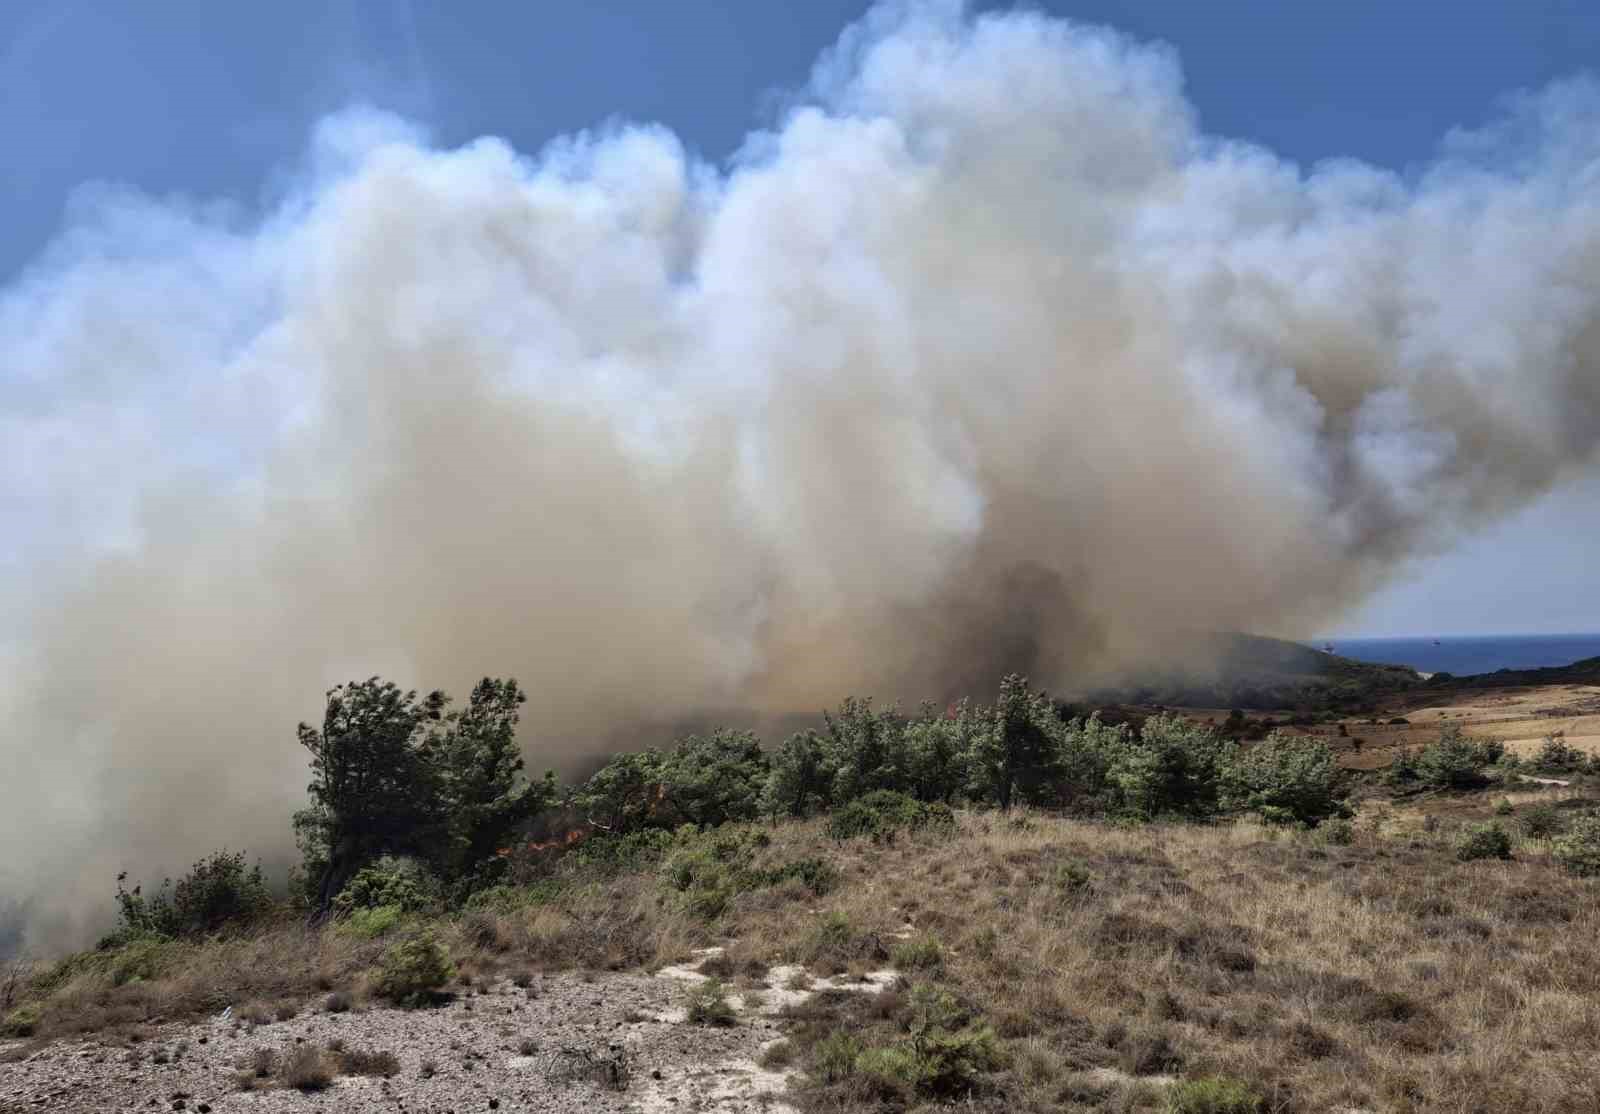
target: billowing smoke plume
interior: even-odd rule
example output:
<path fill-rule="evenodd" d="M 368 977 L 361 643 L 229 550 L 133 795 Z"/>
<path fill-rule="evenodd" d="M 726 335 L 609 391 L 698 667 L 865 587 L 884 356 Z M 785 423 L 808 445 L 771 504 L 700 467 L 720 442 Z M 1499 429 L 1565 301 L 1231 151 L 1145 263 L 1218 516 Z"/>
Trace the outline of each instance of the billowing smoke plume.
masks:
<path fill-rule="evenodd" d="M 817 709 L 851 693 L 909 700 L 988 690 L 998 669 L 1020 666 L 1054 689 L 1152 656 L 1179 629 L 1307 633 L 1371 591 L 1399 562 L 1525 502 L 1592 460 L 1600 430 L 1600 91 L 1579 83 L 1526 99 L 1492 132 L 1452 138 L 1436 165 L 1407 179 L 1352 162 L 1302 169 L 1200 131 L 1169 52 L 1031 14 L 971 18 L 949 3 L 884 7 L 845 34 L 776 129 L 751 136 L 728 169 L 698 164 L 659 126 L 578 135 L 526 156 L 493 139 L 441 151 L 393 118 L 343 114 L 320 127 L 293 188 L 260 214 L 103 191 L 81 197 L 53 248 L 0 296 L 7 654 L 0 677 L 0 893 L 26 904 L 38 932 L 81 927 L 119 868 L 175 869 L 217 845 L 281 855 L 306 776 L 292 733 L 332 682 L 375 674 L 460 692 L 482 674 L 515 675 L 533 693 L 523 727 L 532 765 L 571 765 L 628 729 L 735 707 L 770 716 Z"/>

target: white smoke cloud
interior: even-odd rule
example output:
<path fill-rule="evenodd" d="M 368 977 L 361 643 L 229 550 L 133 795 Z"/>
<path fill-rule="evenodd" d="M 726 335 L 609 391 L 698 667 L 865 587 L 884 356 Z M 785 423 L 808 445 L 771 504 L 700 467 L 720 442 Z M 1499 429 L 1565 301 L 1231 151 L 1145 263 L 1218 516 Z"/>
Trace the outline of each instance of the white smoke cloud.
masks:
<path fill-rule="evenodd" d="M 4 645 L 0 894 L 28 903 L 35 930 L 67 940 L 94 921 L 116 869 L 172 869 L 223 843 L 281 857 L 306 774 L 291 734 L 331 683 L 372 673 L 459 690 L 482 674 L 516 675 L 532 693 L 524 739 L 534 763 L 570 764 L 632 729 L 737 706 L 765 716 L 812 710 L 850 693 L 914 700 L 988 687 L 997 669 L 1020 666 L 1056 689 L 1167 650 L 1179 628 L 1308 633 L 1379 587 L 1398 565 L 1526 502 L 1593 462 L 1600 428 L 1599 91 L 1577 82 L 1523 100 L 1490 132 L 1452 137 L 1436 165 L 1411 179 L 1348 162 L 1301 168 L 1200 131 L 1171 52 L 1030 13 L 971 17 L 949 2 L 880 7 L 842 37 L 776 128 L 753 136 L 728 169 L 697 164 L 668 130 L 634 125 L 566 138 L 529 157 L 492 138 L 442 151 L 402 120 L 356 111 L 323 122 L 288 195 L 256 213 L 97 189 L 80 195 L 54 246 L 0 297 Z"/>

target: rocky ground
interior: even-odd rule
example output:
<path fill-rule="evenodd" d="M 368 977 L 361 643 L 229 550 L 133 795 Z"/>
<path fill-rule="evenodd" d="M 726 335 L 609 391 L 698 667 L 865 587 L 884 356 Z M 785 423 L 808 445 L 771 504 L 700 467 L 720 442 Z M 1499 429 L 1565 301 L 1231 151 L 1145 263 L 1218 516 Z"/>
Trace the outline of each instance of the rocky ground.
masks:
<path fill-rule="evenodd" d="M 762 987 L 729 988 L 737 1022 L 729 1027 L 691 1024 L 685 1008 L 687 989 L 705 977 L 687 966 L 648 975 L 563 975 L 538 979 L 526 988 L 499 981 L 430 1009 L 372 1008 L 334 1014 L 314 1007 L 288 1020 L 248 1023 L 228 1014 L 197 1025 L 148 1025 L 132 1043 L 107 1037 L 31 1048 L 13 1042 L 0 1066 L 0 1112 L 94 1112 L 147 1110 L 400 1112 L 411 1114 L 488 1111 L 745 1112 L 785 1110 L 786 1075 L 759 1067 L 761 1051 L 782 1037 L 779 1010 L 809 994 L 798 985 L 829 986 L 791 968 L 773 968 Z M 299 1091 L 269 1076 L 255 1079 L 251 1066 L 262 1049 L 278 1060 L 307 1045 L 345 1054 L 391 1052 L 399 1063 L 391 1075 L 338 1074 L 323 1090 Z M 850 985 L 869 993 L 893 979 L 890 972 Z"/>

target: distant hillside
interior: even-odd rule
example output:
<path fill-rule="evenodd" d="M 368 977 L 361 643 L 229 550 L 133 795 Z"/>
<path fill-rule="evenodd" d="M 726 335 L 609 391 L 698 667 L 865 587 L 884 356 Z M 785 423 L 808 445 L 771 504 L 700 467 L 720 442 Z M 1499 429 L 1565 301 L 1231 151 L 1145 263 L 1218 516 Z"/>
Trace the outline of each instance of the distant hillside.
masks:
<path fill-rule="evenodd" d="M 1136 682 L 1104 688 L 1087 695 L 1093 701 L 1267 710 L 1289 709 L 1306 714 L 1372 711 L 1380 701 L 1425 684 L 1422 675 L 1410 667 L 1358 661 L 1279 639 L 1230 632 L 1203 636 L 1193 653 L 1194 666 L 1145 675 Z"/>
<path fill-rule="evenodd" d="M 1516 670 L 1502 669 L 1489 673 L 1461 676 L 1444 673 L 1434 674 L 1426 683 L 1429 688 L 1444 687 L 1480 688 L 1569 684 L 1600 684 L 1600 656 L 1581 660 L 1567 665 Z"/>

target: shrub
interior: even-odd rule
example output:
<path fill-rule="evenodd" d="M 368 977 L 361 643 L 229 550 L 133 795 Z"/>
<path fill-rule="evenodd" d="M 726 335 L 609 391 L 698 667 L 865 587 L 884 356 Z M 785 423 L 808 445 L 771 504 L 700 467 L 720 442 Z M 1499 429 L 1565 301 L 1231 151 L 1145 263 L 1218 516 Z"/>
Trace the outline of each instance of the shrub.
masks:
<path fill-rule="evenodd" d="M 814 896 L 824 896 L 836 887 L 840 878 L 839 871 L 829 861 L 816 857 L 808 857 L 785 863 L 766 871 L 763 876 L 766 885 L 775 886 L 791 878 L 798 879 Z"/>
<path fill-rule="evenodd" d="M 1493 858 L 1500 859 L 1511 859 L 1511 839 L 1501 825 L 1496 822 L 1469 826 L 1456 841 L 1455 850 L 1458 859 L 1465 861 Z"/>
<path fill-rule="evenodd" d="M 902 1079 L 920 1094 L 942 1098 L 965 1095 L 977 1087 L 986 1073 L 999 1067 L 1002 1061 L 993 1029 L 970 1018 L 948 993 L 925 983 L 913 988 L 905 1022 L 908 1035 L 887 1065 L 894 1064 Z M 866 1068 L 858 1059 L 858 1071 Z"/>
<path fill-rule="evenodd" d="M 1512 815 L 1515 811 L 1513 806 L 1509 799 L 1502 797 L 1496 804 L 1494 808 L 1495 815 L 1503 817 Z"/>
<path fill-rule="evenodd" d="M 219 851 L 198 861 L 174 888 L 168 879 L 154 896 L 144 896 L 137 884 L 131 892 L 123 889 L 126 873 L 118 875 L 116 899 L 119 907 L 119 929 L 107 942 L 122 943 L 143 936 L 155 936 L 195 938 L 255 920 L 270 908 L 271 901 L 260 866 L 246 867 L 244 854 Z"/>
<path fill-rule="evenodd" d="M 391 1077 L 399 1073 L 400 1067 L 399 1061 L 393 1053 L 386 1051 L 371 1052 L 362 1050 L 341 1048 L 334 1050 L 330 1047 L 333 1052 L 341 1074 L 351 1075 Z"/>
<path fill-rule="evenodd" d="M 1464 735 L 1459 727 L 1451 726 L 1443 731 L 1439 739 L 1425 747 L 1415 759 L 1415 772 L 1418 780 L 1429 788 L 1458 790 L 1476 788 L 1486 783 L 1483 770 L 1499 761 L 1505 752 L 1501 741 L 1490 739 L 1471 739 Z"/>
<path fill-rule="evenodd" d="M 1589 813 L 1574 818 L 1567 831 L 1553 840 L 1551 850 L 1553 857 L 1568 871 L 1581 877 L 1592 877 L 1600 875 L 1600 815 Z"/>
<path fill-rule="evenodd" d="M 944 959 L 943 950 L 938 940 L 930 935 L 921 935 L 897 942 L 891 950 L 891 963 L 899 970 L 930 970 L 942 967 Z"/>
<path fill-rule="evenodd" d="M 374 939 L 391 931 L 406 918 L 402 910 L 398 905 L 386 905 L 373 908 L 357 908 L 339 923 L 339 931 L 364 939 Z"/>
<path fill-rule="evenodd" d="M 427 867 L 415 859 L 391 856 L 383 856 L 357 872 L 335 898 L 333 903 L 336 913 L 345 918 L 357 910 L 390 907 L 402 913 L 418 912 L 432 908 L 438 903 L 440 893 L 437 881 Z"/>
<path fill-rule="evenodd" d="M 1559 810 L 1548 804 L 1540 804 L 1527 809 L 1519 818 L 1519 823 L 1526 837 L 1538 839 L 1547 839 L 1560 833 L 1563 829 L 1563 819 Z"/>
<path fill-rule="evenodd" d="M 1356 832 L 1355 827 L 1351 820 L 1342 818 L 1324 822 L 1318 827 L 1318 831 L 1326 842 L 1338 846 L 1347 846 L 1353 843 Z"/>
<path fill-rule="evenodd" d="M 1235 753 L 1224 769 L 1229 807 L 1258 812 L 1267 823 L 1299 824 L 1313 827 L 1330 818 L 1349 816 L 1349 811 L 1343 802 L 1342 782 L 1333 750 L 1317 737 L 1294 736 L 1274 732 L 1265 739 Z"/>
<path fill-rule="evenodd" d="M 27 1037 L 33 1035 L 41 1019 L 40 1007 L 32 1002 L 17 1007 L 0 1019 L 0 1036 L 11 1037 Z"/>
<path fill-rule="evenodd" d="M 332 1083 L 335 1073 L 329 1059 L 322 1050 L 311 1044 L 303 1044 L 286 1053 L 278 1062 L 278 1079 L 284 1086 L 304 1091 L 321 1091 Z"/>
<path fill-rule="evenodd" d="M 393 945 L 384 954 L 376 987 L 378 994 L 399 1004 L 421 1004 L 430 999 L 434 992 L 447 984 L 456 972 L 445 951 L 431 935 L 424 933 Z"/>
<path fill-rule="evenodd" d="M 812 1049 L 811 1073 L 822 1083 L 829 1084 L 841 1082 L 853 1074 L 862 1051 L 860 1041 L 847 1032 L 834 1031 L 818 1042 Z"/>
<path fill-rule="evenodd" d="M 1257 1114 L 1264 1108 L 1264 1101 L 1260 1094 L 1243 1081 L 1231 1077 L 1220 1076 L 1176 1082 L 1168 1093 L 1167 1108 L 1170 1114 Z"/>
<path fill-rule="evenodd" d="M 876 841 L 890 839 L 901 830 L 917 830 L 926 828 L 947 829 L 954 826 L 954 815 L 948 807 L 941 804 L 924 804 L 905 794 L 887 790 L 878 790 L 852 801 L 834 811 L 830 819 L 829 834 L 833 839 L 842 840 L 866 836 Z"/>
<path fill-rule="evenodd" d="M 761 870 L 753 865 L 754 854 L 769 840 L 765 832 L 720 830 L 700 834 L 687 826 L 677 837 L 677 847 L 660 868 L 666 886 L 684 906 L 705 920 L 719 918 L 732 900 L 742 893 L 778 884 L 790 878 L 799 878 L 816 894 L 826 893 L 837 882 L 837 871 L 822 859 L 808 858 Z"/>
<path fill-rule="evenodd" d="M 726 996 L 725 988 L 721 980 L 713 977 L 692 986 L 688 992 L 688 1020 L 697 1025 L 730 1026 L 736 1024 L 736 1015 Z"/>
<path fill-rule="evenodd" d="M 1558 773 L 1582 772 L 1588 766 L 1588 755 L 1583 751 L 1568 744 L 1563 736 L 1553 735 L 1545 737 L 1538 753 L 1528 765 L 1541 772 Z"/>

